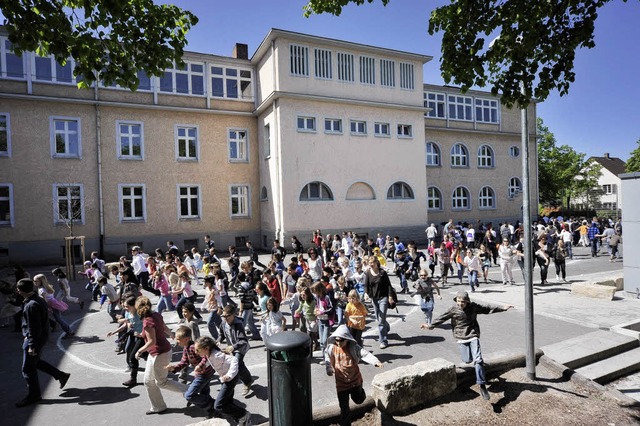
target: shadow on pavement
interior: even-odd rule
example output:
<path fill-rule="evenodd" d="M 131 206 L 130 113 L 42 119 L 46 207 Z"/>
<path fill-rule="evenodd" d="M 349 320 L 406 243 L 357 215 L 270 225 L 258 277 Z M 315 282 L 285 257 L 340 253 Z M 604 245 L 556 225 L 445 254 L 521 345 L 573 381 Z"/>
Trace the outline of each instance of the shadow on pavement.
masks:
<path fill-rule="evenodd" d="M 70 403 L 89 406 L 96 405 L 103 405 L 121 402 L 134 398 L 140 397 L 140 393 L 135 393 L 128 389 L 121 387 L 94 387 L 85 389 L 77 388 L 69 388 L 64 390 L 60 395 L 60 399 L 51 399 L 43 400 L 42 404 L 68 404 Z M 143 388 L 140 389 L 144 392 Z"/>

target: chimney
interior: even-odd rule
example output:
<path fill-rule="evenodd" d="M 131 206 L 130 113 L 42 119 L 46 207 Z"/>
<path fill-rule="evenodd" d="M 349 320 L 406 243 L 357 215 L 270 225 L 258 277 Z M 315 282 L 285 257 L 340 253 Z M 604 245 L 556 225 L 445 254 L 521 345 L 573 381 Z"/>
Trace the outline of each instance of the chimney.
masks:
<path fill-rule="evenodd" d="M 246 44 L 240 43 L 236 43 L 232 53 L 232 57 L 238 59 L 243 59 L 248 60 L 248 45 Z"/>

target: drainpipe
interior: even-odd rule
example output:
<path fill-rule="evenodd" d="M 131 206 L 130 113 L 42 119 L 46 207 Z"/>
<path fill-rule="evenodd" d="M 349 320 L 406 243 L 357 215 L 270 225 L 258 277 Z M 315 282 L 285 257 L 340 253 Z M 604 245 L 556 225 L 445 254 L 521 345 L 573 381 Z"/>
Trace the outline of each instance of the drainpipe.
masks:
<path fill-rule="evenodd" d="M 99 227 L 99 251 L 101 258 L 104 258 L 104 213 L 103 192 L 102 169 L 101 146 L 101 114 L 100 107 L 98 102 L 99 98 L 98 93 L 98 84 L 96 83 L 94 91 L 95 95 L 94 98 L 96 102 L 94 103 L 95 111 L 96 141 L 97 154 L 98 186 Z"/>
<path fill-rule="evenodd" d="M 274 161 L 276 177 L 276 185 L 278 192 L 276 215 L 276 237 L 284 244 L 284 235 L 283 202 L 284 199 L 282 187 L 282 160 L 280 138 L 280 132 L 277 130 L 281 128 L 279 121 L 279 103 L 278 99 L 275 99 L 273 105 L 273 111 L 275 128 L 274 135 L 274 154 L 275 156 Z M 275 48 L 275 40 L 272 40 L 271 47 L 273 53 L 272 58 L 274 81 L 274 91 L 278 92 L 279 88 L 278 69 L 276 65 L 278 61 L 277 52 Z M 276 201 L 275 196 L 273 201 Z"/>

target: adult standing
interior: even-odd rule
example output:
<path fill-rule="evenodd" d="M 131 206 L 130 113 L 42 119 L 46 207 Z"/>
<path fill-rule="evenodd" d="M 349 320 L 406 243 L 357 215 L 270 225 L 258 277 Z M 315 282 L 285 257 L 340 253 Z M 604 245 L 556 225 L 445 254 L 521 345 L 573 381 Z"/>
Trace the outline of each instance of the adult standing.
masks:
<path fill-rule="evenodd" d="M 432 241 L 436 241 L 435 240 L 437 236 L 437 228 L 436 228 L 434 223 L 431 223 L 429 227 L 427 228 L 426 228 L 425 232 L 427 236 L 428 244 L 430 246 Z"/>
<path fill-rule="evenodd" d="M 573 259 L 572 245 L 573 239 L 573 235 L 570 230 L 570 226 L 569 225 L 565 223 L 563 226 L 562 230 L 560 233 L 560 238 L 563 242 L 565 248 L 566 248 L 568 255 L 571 260 Z"/>
<path fill-rule="evenodd" d="M 587 235 L 590 241 L 591 249 L 591 257 L 597 257 L 598 253 L 598 238 L 602 236 L 599 235 L 599 231 L 598 224 L 594 219 L 587 231 Z"/>
<path fill-rule="evenodd" d="M 390 326 L 386 319 L 389 303 L 392 302 L 392 285 L 388 276 L 387 272 L 380 268 L 380 263 L 377 257 L 372 257 L 369 261 L 369 267 L 364 276 L 364 280 L 365 292 L 373 302 L 374 310 L 378 324 L 380 348 L 384 349 L 388 347 L 388 341 L 387 337 L 390 330 Z"/>
<path fill-rule="evenodd" d="M 34 281 L 25 277 L 17 282 L 17 291 L 24 300 L 22 311 L 22 333 L 24 337 L 23 348 L 22 374 L 27 383 L 28 394 L 25 398 L 16 403 L 16 407 L 21 408 L 38 402 L 42 399 L 37 369 L 45 372 L 60 382 L 60 389 L 65 386 L 71 374 L 59 370 L 47 362 L 41 359 L 41 353 L 49 335 L 49 329 L 48 308 L 46 302 L 36 294 Z"/>
<path fill-rule="evenodd" d="M 323 263 L 323 259 L 318 256 L 317 249 L 311 247 L 308 251 L 308 255 L 309 257 L 307 261 L 308 269 L 307 273 L 311 278 L 313 282 L 315 282 L 321 279 L 324 264 Z"/>
<path fill-rule="evenodd" d="M 157 296 L 160 296 L 160 291 L 153 288 L 149 281 L 149 272 L 146 265 L 146 261 L 143 255 L 139 246 L 133 246 L 132 249 L 132 260 L 131 265 L 133 268 L 134 273 L 138 282 L 142 287 L 145 290 Z"/>
<path fill-rule="evenodd" d="M 259 260 L 258 254 L 253 246 L 251 241 L 247 241 L 246 244 L 245 244 L 248 250 L 250 260 L 253 261 L 254 265 L 261 267 L 262 269 L 266 269 L 266 265 L 262 264 Z"/>
<path fill-rule="evenodd" d="M 515 258 L 514 257 L 515 252 L 511 245 L 508 237 L 503 237 L 502 244 L 499 246 L 498 253 L 500 260 L 500 265 L 502 276 L 503 285 L 514 284 L 512 269 Z"/>

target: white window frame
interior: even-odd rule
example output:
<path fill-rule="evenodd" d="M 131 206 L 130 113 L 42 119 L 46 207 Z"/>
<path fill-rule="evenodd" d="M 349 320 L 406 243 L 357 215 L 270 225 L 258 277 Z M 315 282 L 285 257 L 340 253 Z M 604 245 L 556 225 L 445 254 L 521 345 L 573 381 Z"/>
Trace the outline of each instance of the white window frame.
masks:
<path fill-rule="evenodd" d="M 116 140 L 117 158 L 121 160 L 144 160 L 144 123 L 138 121 L 116 120 Z M 133 152 L 133 145 L 132 140 L 136 134 L 131 132 L 133 126 L 139 126 L 140 130 L 140 155 L 129 154 L 129 155 L 122 154 L 122 139 L 126 138 L 128 142 L 130 152 Z M 129 126 L 129 133 L 121 133 L 121 126 L 124 125 Z"/>
<path fill-rule="evenodd" d="M 139 81 L 138 87 L 136 89 L 137 92 L 147 92 L 154 91 L 159 82 L 159 78 L 148 74 L 144 71 L 140 70 L 136 74 Z M 99 82 L 100 87 L 111 89 L 124 90 L 130 91 L 128 88 L 122 87 L 114 82 L 113 84 L 107 85 L 102 81 Z M 141 84 L 144 80 L 144 79 L 148 80 L 148 87 L 144 86 Z M 162 93 L 167 93 L 166 91 Z"/>
<path fill-rule="evenodd" d="M 341 52 L 337 52 L 337 76 L 339 81 L 352 83 L 355 82 L 355 62 L 354 55 L 350 53 Z"/>
<path fill-rule="evenodd" d="M 479 98 L 475 98 L 475 118 L 477 122 L 483 123 L 494 124 L 498 124 L 500 120 L 499 112 L 500 114 L 499 104 L 498 100 L 494 99 Z M 485 119 L 485 114 L 488 114 L 488 120 Z"/>
<path fill-rule="evenodd" d="M 247 129 L 231 128 L 227 128 L 228 156 L 229 162 L 238 163 L 244 163 L 249 162 L 249 133 Z M 231 156 L 232 151 L 231 147 L 235 144 L 236 146 L 236 158 Z M 240 136 L 244 132 L 244 139 Z M 235 133 L 236 135 L 234 138 L 231 133 Z"/>
<path fill-rule="evenodd" d="M 522 192 L 522 183 L 520 178 L 516 176 L 509 178 L 508 187 L 508 196 L 509 198 L 513 198 L 517 196 L 518 194 Z"/>
<path fill-rule="evenodd" d="M 213 98 L 226 99 L 237 101 L 252 101 L 254 98 L 253 87 L 254 89 L 253 78 L 253 73 L 251 69 L 217 64 L 209 65 L 210 77 L 210 83 L 209 96 Z M 214 80 L 222 80 L 222 95 L 214 93 Z M 235 84 L 237 96 L 231 96 L 229 89 L 230 84 Z M 243 83 L 248 83 L 249 92 L 246 97 L 242 88 Z M 217 73 L 217 69 L 221 69 L 221 74 Z M 249 73 L 248 77 L 242 73 Z M 236 75 L 233 75 L 234 71 Z"/>
<path fill-rule="evenodd" d="M 382 87 L 395 88 L 396 84 L 395 73 L 395 61 L 387 59 L 379 59 L 380 73 L 380 83 Z"/>
<path fill-rule="evenodd" d="M 412 139 L 413 137 L 412 125 L 408 124 L 397 124 L 397 137 L 403 139 Z"/>
<path fill-rule="evenodd" d="M 62 198 L 59 198 L 58 191 L 59 188 L 67 188 L 67 194 L 65 198 L 69 202 L 75 199 L 69 194 L 69 190 L 76 187 L 80 189 L 80 210 L 81 220 L 77 221 L 73 220 L 74 223 L 84 225 L 85 223 L 85 211 L 84 188 L 83 184 L 75 183 L 71 183 L 67 184 L 52 184 L 53 198 L 53 221 L 54 225 L 62 225 L 66 223 L 64 219 L 61 219 L 59 204 Z M 66 213 L 69 213 L 68 209 Z"/>
<path fill-rule="evenodd" d="M 429 91 L 423 93 L 424 103 L 424 108 L 430 108 L 431 110 L 425 113 L 425 116 L 429 118 L 442 119 L 446 119 L 447 115 L 446 94 L 441 92 L 427 92 Z"/>
<path fill-rule="evenodd" d="M 452 210 L 471 210 L 471 202 L 469 190 L 464 186 L 459 186 L 453 189 L 451 200 L 452 204 Z M 456 193 L 460 190 L 461 194 Z"/>
<path fill-rule="evenodd" d="M 391 137 L 390 128 L 390 123 L 384 122 L 375 122 L 374 125 L 374 136 L 377 137 L 384 137 L 388 138 Z"/>
<path fill-rule="evenodd" d="M 343 134 L 343 130 L 342 119 L 332 118 L 325 118 L 324 121 L 324 133 L 329 134 Z M 329 128 L 326 127 L 329 126 Z"/>
<path fill-rule="evenodd" d="M 0 157 L 11 157 L 12 155 L 11 131 L 10 113 L 4 113 L 0 112 L 0 116 L 4 117 L 5 124 L 3 127 L 0 123 L 0 134 L 4 133 L 6 136 L 7 147 L 6 150 L 0 150 Z"/>
<path fill-rule="evenodd" d="M 124 184 L 118 184 L 119 214 L 120 223 L 135 222 L 147 222 L 146 195 L 146 188 L 145 184 L 122 183 Z M 131 210 L 135 215 L 135 200 L 142 200 L 142 211 L 140 216 L 127 216 L 125 210 L 124 205 L 125 199 L 129 199 L 131 206 Z M 135 189 L 142 189 L 142 194 L 138 196 L 134 192 Z M 127 196 L 124 195 L 125 188 L 131 190 L 131 194 Z"/>
<path fill-rule="evenodd" d="M 185 67 L 184 69 L 177 69 L 175 62 L 173 64 L 172 68 L 167 68 L 164 73 L 171 73 L 171 79 L 172 83 L 171 90 L 163 90 L 161 82 L 164 76 L 158 78 L 158 92 L 162 94 L 169 94 L 191 96 L 198 96 L 202 97 L 207 96 L 208 90 L 207 85 L 207 81 L 205 77 L 205 63 L 196 61 L 184 61 Z M 187 92 L 178 91 L 177 82 L 177 75 L 187 75 Z M 196 77 L 200 77 L 202 81 L 202 93 L 193 93 L 194 80 Z M 202 67 L 202 71 L 193 71 L 192 68 L 193 65 Z"/>
<path fill-rule="evenodd" d="M 473 121 L 474 115 L 473 116 L 474 104 L 472 97 L 453 94 L 449 94 L 447 97 L 448 105 L 448 111 L 449 119 L 453 120 L 464 121 Z"/>
<path fill-rule="evenodd" d="M 69 67 L 71 74 L 71 79 L 68 81 L 58 79 L 58 67 L 63 68 L 62 66 L 58 64 L 53 55 L 48 55 L 43 57 L 36 54 L 37 53 L 31 53 L 29 58 L 31 66 L 31 70 L 32 80 L 35 82 L 40 82 L 62 84 L 75 84 L 76 82 L 75 76 L 72 74 L 75 67 L 75 62 L 72 58 L 68 58 L 65 67 Z M 39 78 L 37 74 L 37 67 L 36 65 L 38 61 L 48 61 L 49 71 L 50 69 L 51 79 L 47 79 Z"/>
<path fill-rule="evenodd" d="M 367 134 L 367 122 L 363 120 L 350 120 L 350 134 L 354 136 L 366 136 Z"/>
<path fill-rule="evenodd" d="M 313 181 L 304 185 L 300 192 L 299 198 L 299 202 L 327 202 L 334 201 L 334 197 L 331 189 L 328 185 L 323 182 L 319 181 Z M 312 197 L 311 195 L 311 185 L 318 185 L 318 197 Z M 307 192 L 304 198 L 303 196 L 303 192 Z"/>
<path fill-rule="evenodd" d="M 509 155 L 514 158 L 516 158 L 520 156 L 521 149 L 520 147 L 516 145 L 513 145 L 509 147 Z"/>
<path fill-rule="evenodd" d="M 1 72 L 0 77 L 5 79 L 26 80 L 26 58 L 29 54 L 28 52 L 24 52 L 21 57 L 19 57 L 13 53 L 13 50 L 7 48 L 7 43 L 11 44 L 7 37 L 0 37 L 0 68 Z M 20 76 L 8 75 L 7 70 L 7 55 L 12 55 L 21 60 L 22 75 Z"/>
<path fill-rule="evenodd" d="M 376 66 L 376 62 L 374 57 L 366 56 L 359 56 L 359 80 L 361 84 L 372 85 L 376 84 L 375 72 Z"/>
<path fill-rule="evenodd" d="M 415 90 L 415 81 L 414 64 L 410 63 L 400 62 L 399 64 L 400 78 L 400 88 L 406 90 Z"/>
<path fill-rule="evenodd" d="M 405 182 L 401 181 L 395 182 L 388 188 L 386 198 L 389 201 L 400 201 L 415 200 L 415 194 L 413 190 L 409 184 Z M 399 186 L 401 194 L 397 195 L 396 190 Z"/>
<path fill-rule="evenodd" d="M 296 116 L 296 127 L 298 132 L 312 133 L 316 133 L 316 117 L 310 116 Z M 301 126 L 301 120 L 303 120 Z"/>
<path fill-rule="evenodd" d="M 442 165 L 442 160 L 441 149 L 439 145 L 435 142 L 431 141 L 427 141 L 425 145 L 425 149 L 426 153 L 425 162 L 426 166 L 433 167 L 438 167 Z M 432 150 L 428 149 L 432 146 Z"/>
<path fill-rule="evenodd" d="M 0 217 L 0 227 L 13 227 L 15 223 L 14 210 L 13 184 L 9 183 L 0 183 L 0 187 L 4 187 L 8 189 L 8 196 L 6 197 L 0 195 L 0 202 L 7 202 L 9 211 L 9 220 L 4 220 Z"/>
<path fill-rule="evenodd" d="M 294 44 L 290 44 L 289 47 L 290 65 L 289 69 L 290 75 L 300 77 L 309 77 L 309 47 L 304 45 Z"/>
<path fill-rule="evenodd" d="M 200 220 L 202 217 L 202 198 L 201 185 L 197 184 L 179 184 L 176 186 L 177 190 L 176 192 L 177 198 L 177 212 L 178 220 Z M 188 208 L 189 212 L 185 215 L 182 214 L 181 206 L 181 202 L 183 198 L 187 200 Z M 196 215 L 191 212 L 191 200 L 197 199 L 197 205 L 198 211 Z M 181 195 L 181 189 L 187 189 L 188 192 L 185 196 Z M 197 189 L 197 195 L 194 196 L 191 192 L 193 188 Z"/>
<path fill-rule="evenodd" d="M 264 141 L 263 140 L 264 158 L 266 159 L 270 158 L 271 154 L 271 138 L 270 125 L 269 123 L 264 125 L 263 129 L 263 133 Z"/>
<path fill-rule="evenodd" d="M 247 184 L 229 184 L 229 212 L 231 218 L 248 218 L 251 216 L 250 193 L 250 186 Z M 233 212 L 233 207 L 234 199 L 238 200 L 238 204 L 240 211 L 236 213 Z M 234 190 L 239 190 L 239 192 L 234 194 Z M 242 208 L 244 205 L 244 209 Z"/>
<path fill-rule="evenodd" d="M 427 189 L 427 210 L 432 211 L 442 211 L 442 192 L 435 186 L 429 186 Z"/>
<path fill-rule="evenodd" d="M 175 156 L 176 160 L 182 162 L 198 162 L 200 157 L 200 146 L 199 125 L 187 124 L 174 124 Z M 182 140 L 185 144 L 185 152 L 189 155 L 183 156 L 180 155 L 180 146 Z M 189 141 L 195 140 L 195 151 L 192 156 L 189 147 Z M 189 130 L 195 130 L 195 138 L 189 135 Z M 184 136 L 179 135 L 180 130 L 186 131 Z"/>
<path fill-rule="evenodd" d="M 450 152 L 450 157 L 451 167 L 458 168 L 465 168 L 469 167 L 469 151 L 467 147 L 462 143 L 457 142 L 453 145 Z"/>
<path fill-rule="evenodd" d="M 485 210 L 496 210 L 496 192 L 492 187 L 487 185 L 481 188 L 478 195 L 478 209 Z"/>
<path fill-rule="evenodd" d="M 609 195 L 614 193 L 612 184 L 605 184 L 601 185 L 601 187 L 602 190 L 605 195 Z"/>
<path fill-rule="evenodd" d="M 78 117 L 56 116 L 49 116 L 50 130 L 50 145 L 52 158 L 75 158 L 82 159 L 82 132 L 81 119 Z M 72 154 L 68 153 L 69 147 L 68 139 L 65 136 L 65 153 L 56 153 L 56 138 L 57 132 L 55 128 L 55 124 L 57 121 L 76 122 L 77 128 L 78 152 Z M 61 133 L 68 136 L 71 132 L 65 129 L 66 130 Z"/>
<path fill-rule="evenodd" d="M 332 58 L 332 51 L 328 49 L 314 48 L 314 74 L 317 79 L 331 80 L 333 75 L 332 70 L 333 63 Z"/>
<path fill-rule="evenodd" d="M 477 157 L 477 168 L 495 168 L 495 158 L 494 151 L 491 146 L 487 144 L 483 144 L 478 148 Z"/>

